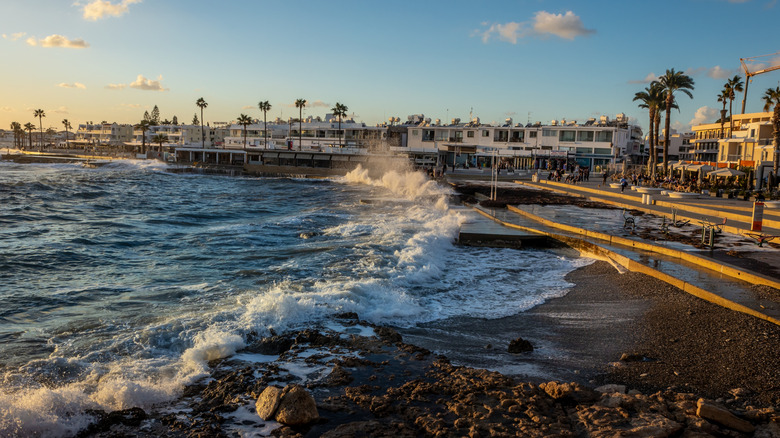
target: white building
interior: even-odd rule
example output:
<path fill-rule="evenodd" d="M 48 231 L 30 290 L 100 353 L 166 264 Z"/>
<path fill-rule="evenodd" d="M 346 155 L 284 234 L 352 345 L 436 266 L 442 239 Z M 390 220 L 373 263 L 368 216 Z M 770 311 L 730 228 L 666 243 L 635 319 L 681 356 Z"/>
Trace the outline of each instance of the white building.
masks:
<path fill-rule="evenodd" d="M 122 145 L 130 141 L 133 135 L 133 126 L 128 124 L 106 123 L 93 124 L 92 122 L 78 125 L 75 138 L 74 143 L 80 143 L 86 145 Z"/>

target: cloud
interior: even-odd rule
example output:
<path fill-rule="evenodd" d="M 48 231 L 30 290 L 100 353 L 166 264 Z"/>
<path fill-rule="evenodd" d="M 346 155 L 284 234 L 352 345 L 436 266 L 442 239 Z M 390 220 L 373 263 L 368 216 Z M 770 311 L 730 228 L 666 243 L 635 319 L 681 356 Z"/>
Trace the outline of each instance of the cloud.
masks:
<path fill-rule="evenodd" d="M 630 84 L 643 84 L 650 83 L 654 81 L 658 80 L 658 76 L 651 72 L 644 79 L 636 80 L 631 80 L 627 82 Z"/>
<path fill-rule="evenodd" d="M 15 41 L 25 36 L 27 32 L 17 32 L 19 33 L 14 33 L 9 36 L 6 34 L 2 34 L 3 39 L 9 39 L 13 41 Z"/>
<path fill-rule="evenodd" d="M 161 85 L 162 75 L 159 76 L 157 80 L 146 79 L 143 75 L 139 74 L 134 82 L 127 84 L 109 84 L 105 86 L 106 89 L 113 90 L 121 90 L 128 87 L 146 91 L 169 91 L 169 89 L 165 88 Z"/>
<path fill-rule="evenodd" d="M 724 79 L 732 77 L 732 75 L 736 74 L 736 70 L 730 70 L 724 69 L 719 66 L 716 66 L 709 69 L 706 75 L 714 79 Z"/>
<path fill-rule="evenodd" d="M 75 48 L 80 49 L 89 47 L 89 44 L 82 39 L 77 39 L 71 40 L 61 35 L 54 34 L 37 41 L 36 37 L 31 37 L 26 40 L 27 44 L 33 46 L 50 47 L 54 47 Z"/>
<path fill-rule="evenodd" d="M 326 108 L 330 108 L 330 104 L 324 102 L 320 100 L 316 100 L 316 101 L 308 103 L 307 104 L 308 107 L 315 108 L 319 107 Z"/>
<path fill-rule="evenodd" d="M 118 17 L 128 12 L 129 8 L 129 5 L 142 2 L 139 0 L 124 0 L 117 4 L 113 4 L 109 1 L 105 0 L 93 0 L 93 1 L 83 6 L 83 18 L 87 20 L 94 21 L 111 16 Z"/>
<path fill-rule="evenodd" d="M 689 68 L 683 73 L 689 76 L 696 76 L 708 70 L 707 68 L 703 67 L 700 67 L 696 68 Z"/>
<path fill-rule="evenodd" d="M 51 112 L 61 114 L 68 114 L 68 108 L 64 106 L 62 106 L 56 109 L 52 110 L 51 111 Z"/>
<path fill-rule="evenodd" d="M 717 109 L 708 107 L 709 106 L 703 106 L 698 109 L 695 114 L 693 119 L 688 123 L 691 125 L 697 125 L 710 122 L 719 116 L 719 112 Z"/>
<path fill-rule="evenodd" d="M 58 87 L 65 88 L 69 88 L 86 89 L 86 85 L 76 82 L 75 82 L 71 84 L 67 83 L 61 83 L 57 85 Z"/>
<path fill-rule="evenodd" d="M 14 112 L 16 111 L 12 108 L 7 106 L 2 106 L 4 107 L 0 107 L 0 111 L 7 112 Z"/>
<path fill-rule="evenodd" d="M 246 110 L 255 109 L 255 106 L 251 105 L 246 105 L 241 108 L 242 110 Z"/>
<path fill-rule="evenodd" d="M 571 11 L 567 11 L 564 15 L 558 14 L 551 14 L 545 11 L 540 11 L 535 14 L 533 28 L 536 33 L 542 35 L 552 34 L 564 39 L 572 40 L 579 36 L 588 36 L 597 32 L 592 29 L 586 29 L 583 24 L 580 18 Z"/>
<path fill-rule="evenodd" d="M 585 28 L 580 18 L 571 11 L 568 11 L 564 14 L 554 14 L 544 11 L 538 11 L 531 22 L 512 22 L 491 24 L 486 31 L 477 31 L 473 34 L 481 35 L 483 43 L 487 43 L 494 34 L 499 40 L 516 44 L 519 39 L 529 36 L 534 36 L 545 38 L 551 35 L 564 39 L 573 40 L 577 37 L 595 34 L 596 30 Z M 482 23 L 484 27 L 490 23 Z"/>

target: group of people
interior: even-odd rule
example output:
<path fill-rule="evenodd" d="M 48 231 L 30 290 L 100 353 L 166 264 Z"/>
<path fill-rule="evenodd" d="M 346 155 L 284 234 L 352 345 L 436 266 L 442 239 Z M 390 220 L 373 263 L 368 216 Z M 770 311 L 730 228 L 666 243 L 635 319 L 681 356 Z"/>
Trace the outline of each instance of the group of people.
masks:
<path fill-rule="evenodd" d="M 589 167 L 575 166 L 572 172 L 566 173 L 564 168 L 558 168 L 551 170 L 548 174 L 548 180 L 559 182 L 562 180 L 567 183 L 576 184 L 585 181 L 589 181 L 590 171 Z"/>

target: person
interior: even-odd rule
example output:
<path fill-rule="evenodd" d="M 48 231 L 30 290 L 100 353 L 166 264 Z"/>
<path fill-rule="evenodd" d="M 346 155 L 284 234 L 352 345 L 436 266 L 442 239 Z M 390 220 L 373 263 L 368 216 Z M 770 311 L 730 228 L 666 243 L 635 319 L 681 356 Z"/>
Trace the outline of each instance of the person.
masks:
<path fill-rule="evenodd" d="M 620 181 L 621 187 L 621 193 L 623 192 L 626 187 L 627 187 L 628 183 L 627 178 L 626 180 L 625 176 L 623 177 L 622 177 Z"/>
<path fill-rule="evenodd" d="M 608 175 L 608 171 L 606 170 L 604 170 L 602 176 L 602 185 L 606 186 Z"/>

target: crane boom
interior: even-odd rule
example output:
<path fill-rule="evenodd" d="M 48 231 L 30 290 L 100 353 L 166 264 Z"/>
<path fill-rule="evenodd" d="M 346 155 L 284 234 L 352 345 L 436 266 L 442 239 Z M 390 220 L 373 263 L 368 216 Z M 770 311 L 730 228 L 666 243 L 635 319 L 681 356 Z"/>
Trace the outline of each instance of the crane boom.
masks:
<path fill-rule="evenodd" d="M 750 72 L 747 65 L 745 61 L 749 61 L 753 59 L 776 55 L 780 54 L 780 51 L 771 55 L 765 55 L 757 57 L 747 58 L 740 58 L 740 62 L 745 72 L 746 77 L 743 97 L 742 104 L 741 113 L 745 114 L 746 100 L 749 84 L 752 77 L 761 74 L 773 71 L 780 69 L 780 65 L 773 66 L 752 72 Z"/>

